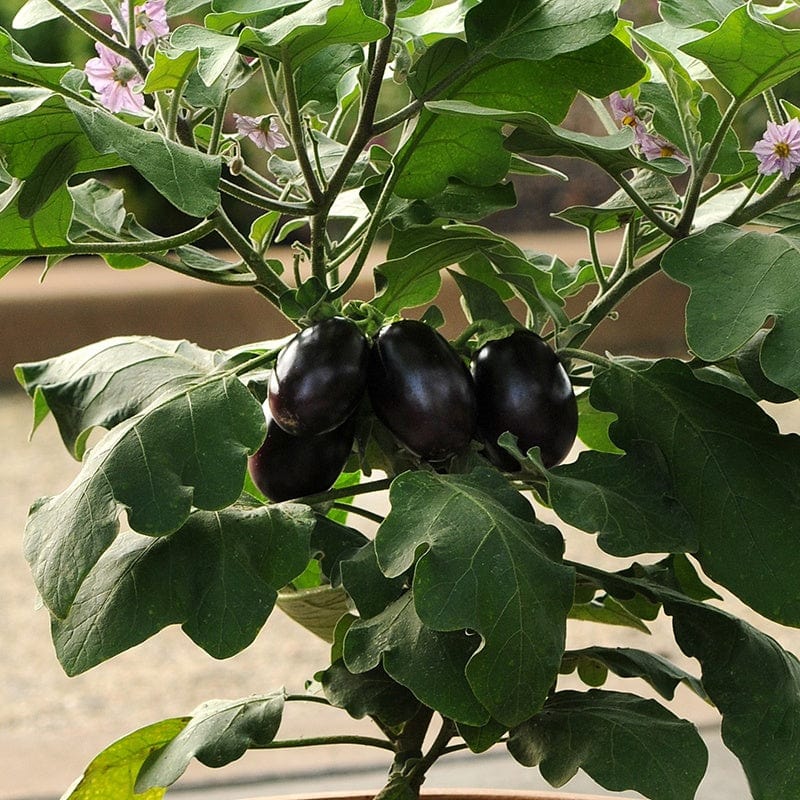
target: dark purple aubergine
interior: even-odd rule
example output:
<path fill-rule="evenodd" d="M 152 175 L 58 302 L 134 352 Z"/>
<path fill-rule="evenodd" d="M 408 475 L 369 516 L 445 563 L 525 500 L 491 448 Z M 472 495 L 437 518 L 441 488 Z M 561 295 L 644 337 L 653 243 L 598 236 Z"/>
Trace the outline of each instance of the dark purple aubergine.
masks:
<path fill-rule="evenodd" d="M 498 468 L 505 471 L 518 471 L 521 467 L 517 460 L 497 444 L 498 437 L 507 431 L 517 437 L 520 451 L 525 453 L 532 447 L 540 447 L 543 464 L 548 468 L 562 462 L 571 448 L 577 434 L 578 418 L 576 398 L 565 369 L 553 350 L 535 332 L 520 330 L 506 338 L 489 342 L 478 350 L 473 360 L 472 370 L 478 406 L 478 434 L 484 444 L 487 457 Z"/>
<path fill-rule="evenodd" d="M 402 320 L 381 328 L 370 352 L 367 387 L 374 412 L 403 446 L 416 456 L 429 461 L 440 461 L 463 450 L 469 443 L 475 431 L 477 419 L 475 395 L 469 370 L 447 341 L 430 326 L 416 320 Z"/>
<path fill-rule="evenodd" d="M 323 492 L 332 486 L 344 468 L 353 446 L 355 427 L 355 417 L 348 418 L 343 424 L 331 431 L 315 436 L 294 436 L 281 429 L 270 416 L 265 403 L 267 422 L 267 436 L 260 449 L 249 459 L 248 466 L 251 478 L 260 491 L 271 500 L 278 502 Z"/>
<path fill-rule="evenodd" d="M 333 317 L 310 326 L 296 335 L 279 354 L 269 382 L 268 402 L 273 420 L 286 432 L 297 435 L 318 435 L 337 428 L 352 414 L 359 403 L 365 390 L 369 342 L 352 321 L 342 317 Z"/>

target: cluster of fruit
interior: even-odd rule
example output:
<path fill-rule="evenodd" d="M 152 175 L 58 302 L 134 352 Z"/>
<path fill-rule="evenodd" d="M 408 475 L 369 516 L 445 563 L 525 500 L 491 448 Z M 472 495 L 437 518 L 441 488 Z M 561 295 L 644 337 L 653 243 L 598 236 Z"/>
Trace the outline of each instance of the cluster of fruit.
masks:
<path fill-rule="evenodd" d="M 258 489 L 275 502 L 325 491 L 333 485 L 352 451 L 356 411 L 366 391 L 375 415 L 410 453 L 428 462 L 439 463 L 464 450 L 475 437 L 483 444 L 483 454 L 499 469 L 511 472 L 521 467 L 514 457 L 496 443 L 499 436 L 507 431 L 516 436 L 522 453 L 537 445 L 547 468 L 564 459 L 576 437 L 578 417 L 575 396 L 565 369 L 551 348 L 535 333 L 522 329 L 505 338 L 488 342 L 475 353 L 471 371 L 449 343 L 431 327 L 416 320 L 403 320 L 384 326 L 371 344 L 352 321 L 336 316 L 310 326 L 295 336 L 279 355 L 270 378 L 265 409 L 268 430 L 264 444 L 250 460 L 250 474 Z"/>

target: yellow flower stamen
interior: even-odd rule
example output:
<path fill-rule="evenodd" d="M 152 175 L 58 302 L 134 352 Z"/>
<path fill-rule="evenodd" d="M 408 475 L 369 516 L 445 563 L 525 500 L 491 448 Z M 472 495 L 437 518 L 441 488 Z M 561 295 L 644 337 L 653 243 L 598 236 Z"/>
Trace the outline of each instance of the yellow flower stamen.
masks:
<path fill-rule="evenodd" d="M 774 151 L 777 156 L 781 158 L 788 158 L 791 154 L 791 150 L 789 146 L 786 142 L 778 142 L 774 144 Z"/>

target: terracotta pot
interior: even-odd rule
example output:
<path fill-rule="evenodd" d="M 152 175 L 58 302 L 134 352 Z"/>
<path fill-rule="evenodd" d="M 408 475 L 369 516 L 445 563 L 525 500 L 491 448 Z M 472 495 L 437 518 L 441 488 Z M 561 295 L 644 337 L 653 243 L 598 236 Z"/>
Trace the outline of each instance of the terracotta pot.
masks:
<path fill-rule="evenodd" d="M 423 789 L 421 793 L 423 800 L 610 800 L 609 796 L 603 796 L 556 792 L 549 792 L 491 789 Z M 373 800 L 374 794 L 362 791 L 354 792 L 319 792 L 304 794 L 283 795 L 278 797 L 247 798 L 249 800 Z"/>

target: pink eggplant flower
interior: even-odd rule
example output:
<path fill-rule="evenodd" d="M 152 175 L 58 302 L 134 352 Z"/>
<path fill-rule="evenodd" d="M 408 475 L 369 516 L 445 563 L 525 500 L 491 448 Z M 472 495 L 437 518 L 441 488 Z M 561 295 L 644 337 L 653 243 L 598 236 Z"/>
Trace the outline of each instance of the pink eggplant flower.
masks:
<path fill-rule="evenodd" d="M 771 121 L 767 121 L 767 129 L 762 139 L 754 145 L 753 150 L 759 161 L 758 173 L 768 175 L 780 171 L 787 181 L 800 162 L 800 121 L 794 118 L 783 124 L 778 124 Z"/>
<path fill-rule="evenodd" d="M 134 12 L 136 45 L 139 49 L 160 37 L 167 35 L 169 31 L 166 12 L 165 0 L 146 0 L 144 4 L 134 6 Z M 128 20 L 129 6 L 128 0 L 123 0 L 120 7 L 122 19 Z M 112 18 L 112 28 L 119 33 L 124 34 L 117 20 Z"/>
<path fill-rule="evenodd" d="M 133 90 L 142 86 L 144 82 L 141 76 L 130 61 L 122 57 L 101 43 L 95 44 L 98 57 L 90 59 L 85 66 L 85 73 L 90 84 L 98 93 L 100 102 L 113 113 L 123 110 L 138 112 L 144 108 L 144 98 L 142 94 Z"/>
<path fill-rule="evenodd" d="M 238 134 L 249 138 L 259 147 L 269 152 L 279 148 L 288 147 L 289 143 L 280 131 L 274 116 L 266 115 L 255 117 L 233 114 Z"/>
<path fill-rule="evenodd" d="M 641 124 L 641 120 L 637 115 L 635 111 L 634 101 L 632 96 L 624 97 L 618 92 L 613 92 L 609 98 L 612 115 L 617 122 L 624 126 L 636 129 Z"/>
<path fill-rule="evenodd" d="M 636 141 L 645 158 L 650 161 L 660 158 L 674 158 L 687 166 L 690 162 L 686 155 L 680 151 L 677 147 L 660 135 L 637 130 L 636 133 Z"/>

